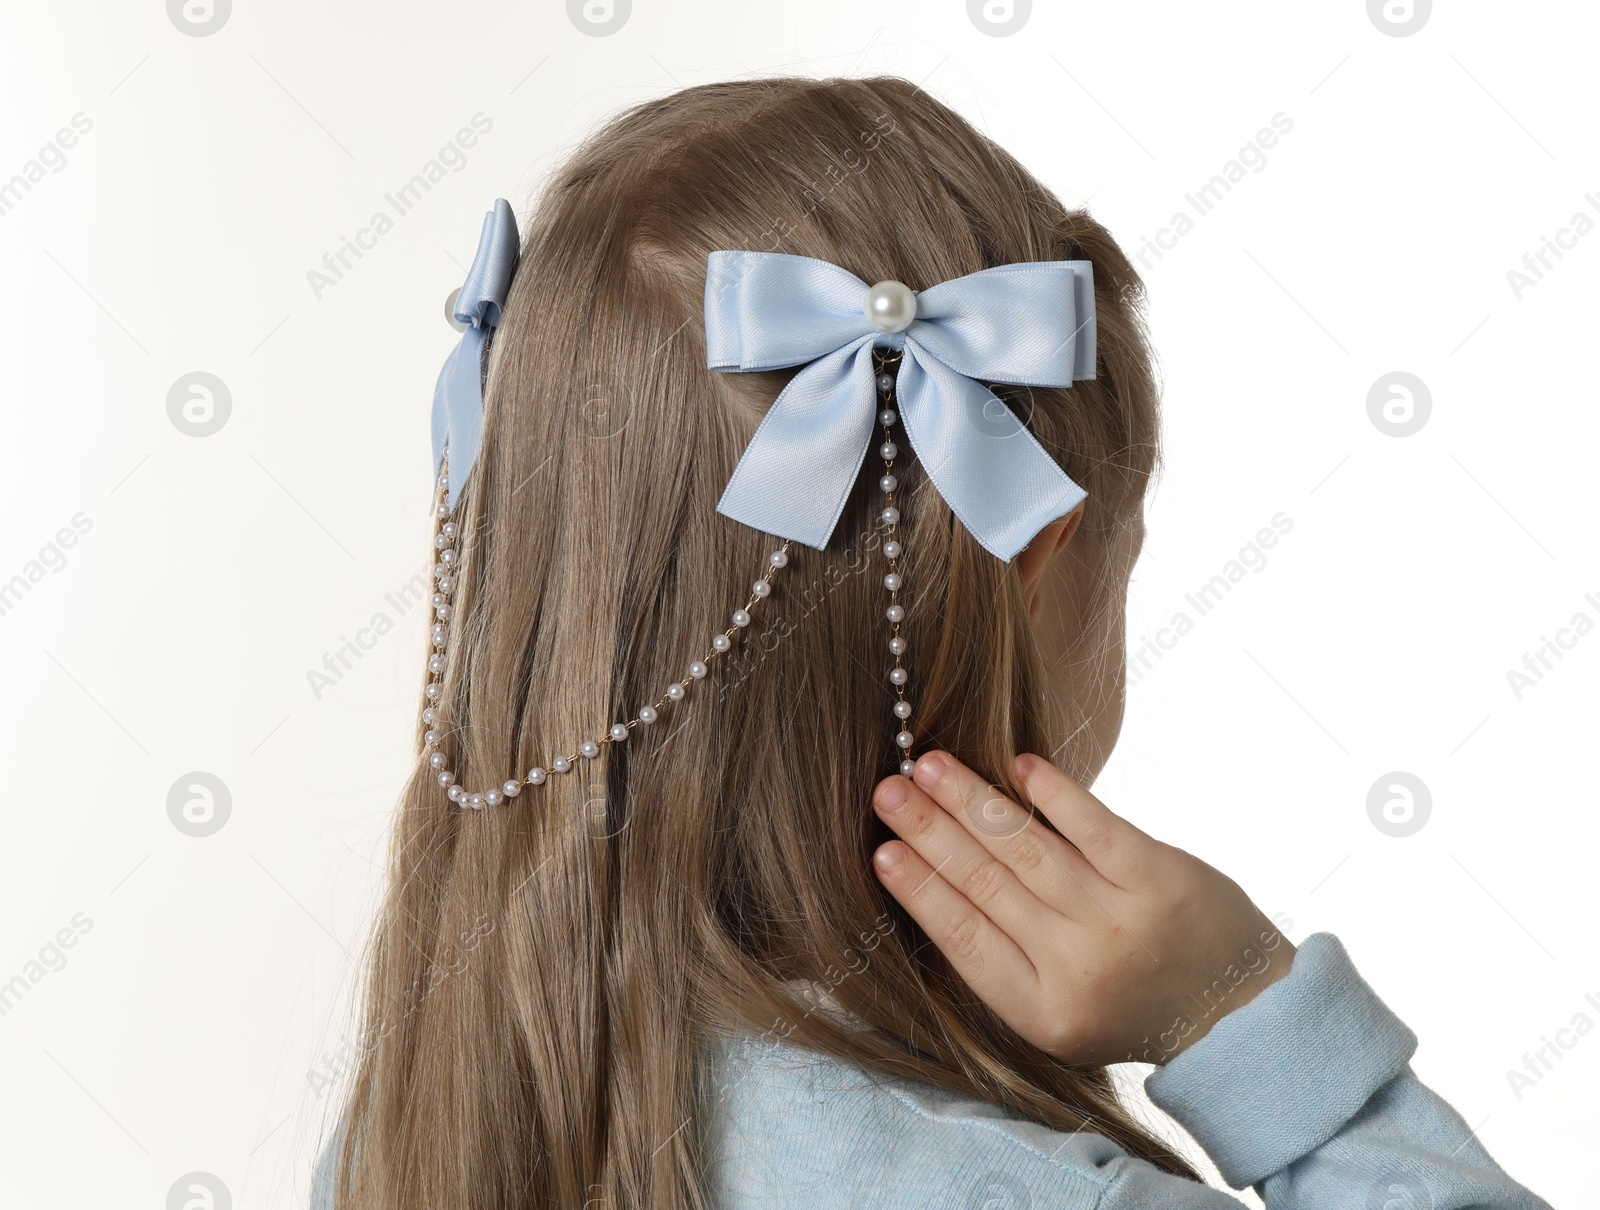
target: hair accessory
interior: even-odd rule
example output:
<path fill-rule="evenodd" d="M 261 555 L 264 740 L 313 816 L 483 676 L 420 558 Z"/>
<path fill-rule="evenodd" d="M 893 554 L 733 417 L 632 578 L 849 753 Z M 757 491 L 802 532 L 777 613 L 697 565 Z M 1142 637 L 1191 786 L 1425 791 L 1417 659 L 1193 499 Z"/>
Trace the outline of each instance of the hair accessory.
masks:
<path fill-rule="evenodd" d="M 435 389 L 431 428 L 436 471 L 434 592 L 430 602 L 435 612 L 422 719 L 426 729 L 423 738 L 427 767 L 450 801 L 466 809 L 493 807 L 519 795 L 526 786 L 538 786 L 598 756 L 606 745 L 624 743 L 636 727 L 653 724 L 670 704 L 684 700 L 693 684 L 707 677 L 714 659 L 732 649 L 734 638 L 753 622 L 752 612 L 771 592 L 774 575 L 789 563 L 789 541 L 768 555 L 762 574 L 752 583 L 746 603 L 730 612 L 727 628 L 710 636 L 708 649 L 687 664 L 684 677 L 668 683 L 655 703 L 641 705 L 633 718 L 611 724 L 599 737 L 587 739 L 499 785 L 471 792 L 460 784 L 442 749 L 441 714 L 453 594 L 461 567 L 458 553 L 459 527 L 453 516 L 458 496 L 478 453 L 482 419 L 483 356 L 491 333 L 499 322 L 520 251 L 515 219 L 508 202 L 499 198 L 484 219 L 478 249 L 454 308 L 456 319 L 470 324 L 444 364 Z"/>
<path fill-rule="evenodd" d="M 993 267 L 916 292 L 896 280 L 870 285 L 843 268 L 817 259 L 777 253 L 723 250 L 709 254 L 704 301 L 708 367 L 717 371 L 759 371 L 804 364 L 768 410 L 727 484 L 717 511 L 767 533 L 822 549 L 831 537 L 870 444 L 876 405 L 871 350 L 882 347 L 901 351 L 894 391 L 907 439 L 937 490 L 976 539 L 997 558 L 1010 561 L 1047 523 L 1069 512 L 1086 497 L 1000 399 L 979 381 L 1060 387 L 1095 376 L 1095 318 L 1091 261 L 1024 262 Z"/>
<path fill-rule="evenodd" d="M 451 474 L 443 468 L 437 480 L 436 529 L 434 541 L 438 560 L 432 568 L 437 587 L 431 599 L 436 617 L 431 629 L 432 652 L 427 663 L 431 678 L 423 691 L 428 703 L 420 715 L 426 727 L 423 743 L 429 769 L 450 800 L 462 808 L 480 809 L 497 806 L 519 795 L 524 787 L 544 785 L 551 776 L 569 773 L 582 761 L 598 757 L 605 746 L 624 743 L 637 726 L 653 724 L 671 703 L 683 701 L 694 683 L 707 677 L 713 660 L 732 649 L 734 636 L 752 623 L 752 610 L 771 593 L 772 578 L 789 562 L 788 541 L 768 556 L 763 574 L 752 583 L 746 604 L 731 611 L 727 628 L 710 636 L 708 651 L 688 664 L 683 678 L 670 682 L 655 703 L 640 706 L 634 718 L 611 724 L 601 736 L 580 741 L 570 752 L 558 752 L 544 765 L 533 766 L 526 774 L 474 792 L 457 783 L 457 778 L 441 748 L 443 737 L 437 726 L 440 720 L 438 705 L 444 694 L 443 676 L 447 665 L 448 625 L 453 612 L 450 602 L 459 569 L 459 557 L 454 545 L 460 536 L 449 501 Z"/>
<path fill-rule="evenodd" d="M 519 258 L 520 244 L 515 217 L 507 200 L 497 199 L 482 226 L 478 249 L 453 308 L 456 320 L 468 325 L 446 361 L 436 383 L 432 415 L 432 437 L 434 468 L 441 471 L 447 444 L 450 452 L 447 503 L 452 510 L 478 454 L 482 421 L 482 361 L 490 335 L 500 320 L 508 289 Z"/>
<path fill-rule="evenodd" d="M 1043 262 L 1002 266 L 955 279 L 918 294 L 896 281 L 868 285 L 843 269 L 811 258 L 721 250 L 709 256 L 705 300 L 707 363 L 712 370 L 758 370 L 808 363 L 779 395 L 744 453 L 717 508 L 724 515 L 783 539 L 726 626 L 653 703 L 521 775 L 477 791 L 463 787 L 443 750 L 441 723 L 452 598 L 460 571 L 455 504 L 480 449 L 484 357 L 519 259 L 519 237 L 510 205 L 500 198 L 485 219 L 476 256 L 453 310 L 457 320 L 469 324 L 438 377 L 431 420 L 436 477 L 434 593 L 423 744 L 428 770 L 452 803 L 467 809 L 494 807 L 579 766 L 684 699 L 751 621 L 796 541 L 822 549 L 830 538 L 870 443 L 874 420 L 880 427 L 883 553 L 894 717 L 901 774 L 911 774 L 912 733 L 901 592 L 896 425 L 902 426 L 937 489 L 986 549 L 1008 561 L 1047 523 L 1073 509 L 1085 496 L 995 395 L 977 381 L 1063 386 L 1094 375 L 1094 318 L 1090 262 Z"/>

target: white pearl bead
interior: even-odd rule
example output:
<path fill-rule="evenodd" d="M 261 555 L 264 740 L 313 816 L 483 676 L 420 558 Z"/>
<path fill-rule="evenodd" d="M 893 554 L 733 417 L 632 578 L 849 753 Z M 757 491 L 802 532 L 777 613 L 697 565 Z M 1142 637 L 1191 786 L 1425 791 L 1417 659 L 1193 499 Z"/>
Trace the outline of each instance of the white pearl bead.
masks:
<path fill-rule="evenodd" d="M 423 722 L 429 724 L 435 723 L 437 717 L 437 713 L 435 707 L 429 706 L 424 709 L 421 716 Z"/>
<path fill-rule="evenodd" d="M 893 526 L 899 523 L 900 517 L 900 513 L 898 509 L 894 507 L 890 507 L 883 509 L 880 515 L 882 523 L 886 526 Z"/>
<path fill-rule="evenodd" d="M 453 590 L 454 584 L 454 578 L 447 574 L 438 577 L 438 588 L 441 593 L 448 594 Z"/>
<path fill-rule="evenodd" d="M 424 691 L 426 696 L 431 700 L 436 700 L 442 695 L 442 684 L 439 682 L 431 682 L 426 686 Z"/>
<path fill-rule="evenodd" d="M 905 616 L 905 612 L 904 608 L 898 605 L 892 605 L 886 609 L 885 614 L 886 618 L 891 622 L 899 622 L 903 620 Z"/>
<path fill-rule="evenodd" d="M 455 781 L 455 773 L 445 770 L 437 773 L 437 782 L 443 788 L 449 788 Z"/>
<path fill-rule="evenodd" d="M 780 568 L 784 567 L 790 559 L 786 551 L 780 549 L 772 553 L 769 557 L 769 562 L 773 567 Z"/>
<path fill-rule="evenodd" d="M 909 731 L 900 731 L 896 737 L 896 743 L 903 749 L 908 749 L 914 744 L 914 738 Z"/>
<path fill-rule="evenodd" d="M 731 649 L 732 642 L 728 635 L 724 633 L 718 633 L 712 637 L 712 645 L 714 650 L 720 653 L 724 653 Z"/>
<path fill-rule="evenodd" d="M 436 771 L 443 769 L 448 762 L 442 753 L 436 751 L 430 754 L 428 759 L 429 767 Z"/>
<path fill-rule="evenodd" d="M 764 579 L 755 581 L 752 585 L 752 595 L 759 599 L 769 597 L 771 590 L 771 584 Z"/>
<path fill-rule="evenodd" d="M 691 663 L 688 668 L 688 672 L 691 677 L 695 679 L 702 679 L 707 675 L 708 669 L 706 664 L 702 661 L 696 660 Z"/>
<path fill-rule="evenodd" d="M 429 659 L 428 664 L 428 668 L 431 673 L 437 674 L 444 671 L 446 664 L 444 657 L 438 654 L 434 654 Z"/>
<path fill-rule="evenodd" d="M 579 754 L 585 758 L 591 759 L 597 756 L 599 752 L 599 746 L 595 741 L 586 740 L 581 743 L 579 747 Z"/>
<path fill-rule="evenodd" d="M 424 739 L 425 745 L 431 747 L 438 744 L 440 737 L 439 732 L 431 729 L 425 732 Z"/>
<path fill-rule="evenodd" d="M 884 587 L 890 591 L 898 591 L 902 585 L 902 577 L 896 573 L 890 573 L 884 576 L 883 581 Z"/>
<path fill-rule="evenodd" d="M 890 559 L 895 559 L 899 558 L 903 551 L 901 543 L 897 541 L 891 540 L 884 543 L 883 548 L 883 552 L 886 557 Z"/>
<path fill-rule="evenodd" d="M 435 647 L 442 648 L 446 646 L 447 634 L 445 627 L 441 624 L 435 623 L 431 630 L 431 638 L 432 642 Z"/>
<path fill-rule="evenodd" d="M 484 792 L 481 796 L 485 805 L 489 807 L 495 807 L 500 805 L 504 800 L 504 796 L 500 790 L 492 789 Z"/>
<path fill-rule="evenodd" d="M 449 570 L 442 562 L 434 564 L 432 571 L 433 576 L 437 579 L 441 578 L 447 575 Z"/>
<path fill-rule="evenodd" d="M 503 795 L 507 798 L 513 798 L 519 795 L 522 787 L 521 783 L 514 779 L 509 779 L 503 783 L 501 788 Z"/>
<path fill-rule="evenodd" d="M 441 622 L 448 621 L 452 615 L 452 609 L 450 605 L 446 604 L 440 604 L 435 607 L 437 617 Z"/>
<path fill-rule="evenodd" d="M 892 442 L 886 442 L 879 446 L 879 456 L 886 461 L 892 461 L 898 454 L 898 447 Z"/>
<path fill-rule="evenodd" d="M 912 708 L 910 703 L 902 700 L 897 702 L 893 708 L 894 715 L 901 719 L 908 718 L 912 712 Z"/>
<path fill-rule="evenodd" d="M 751 616 L 744 608 L 740 608 L 733 611 L 731 615 L 731 619 L 734 625 L 740 627 L 744 627 L 749 625 L 751 620 Z"/>
<path fill-rule="evenodd" d="M 459 802 L 467 796 L 465 791 L 460 785 L 452 785 L 447 788 L 447 797 L 453 802 Z"/>
<path fill-rule="evenodd" d="M 441 535 L 452 541 L 459 535 L 459 528 L 456 523 L 452 521 L 447 521 L 441 528 Z"/>
<path fill-rule="evenodd" d="M 892 653 L 898 655 L 904 654 L 908 646 L 907 640 L 899 636 L 895 636 L 889 640 L 889 648 Z"/>
<path fill-rule="evenodd" d="M 629 729 L 624 723 L 618 723 L 612 725 L 608 732 L 611 740 L 616 743 L 620 743 L 626 741 L 629 736 Z"/>
<path fill-rule="evenodd" d="M 907 683 L 908 679 L 908 674 L 906 669 L 902 668 L 895 668 L 889 672 L 889 679 L 891 683 L 897 686 L 901 686 Z"/>
<path fill-rule="evenodd" d="M 445 551 L 449 547 L 450 541 L 444 534 L 440 533 L 434 538 L 434 544 L 438 550 Z"/>
<path fill-rule="evenodd" d="M 482 810 L 486 804 L 485 795 L 481 793 L 473 793 L 468 795 L 465 801 L 465 805 L 471 809 Z"/>
<path fill-rule="evenodd" d="M 889 427 L 893 426 L 898 418 L 896 413 L 893 409 L 885 408 L 879 412 L 877 419 L 879 424 L 885 427 Z"/>
<path fill-rule="evenodd" d="M 541 767 L 535 767 L 529 770 L 526 781 L 530 784 L 536 786 L 543 784 L 547 776 L 546 771 Z"/>
<path fill-rule="evenodd" d="M 886 333 L 896 333 L 906 330 L 915 319 L 917 307 L 915 293 L 903 283 L 891 279 L 874 284 L 868 291 L 864 311 L 867 320 L 874 328 Z"/>
<path fill-rule="evenodd" d="M 656 709 L 652 706 L 647 705 L 640 708 L 638 715 L 640 723 L 649 724 L 655 722 L 658 716 Z"/>
<path fill-rule="evenodd" d="M 445 519 L 450 516 L 450 510 L 448 505 L 444 503 L 436 505 L 435 514 L 437 518 Z"/>
<path fill-rule="evenodd" d="M 673 701 L 681 701 L 686 695 L 686 689 L 680 682 L 672 682 L 667 688 L 666 693 L 666 697 Z"/>
<path fill-rule="evenodd" d="M 440 561 L 447 567 L 453 566 L 457 560 L 456 554 L 453 550 L 447 549 L 440 554 Z"/>
<path fill-rule="evenodd" d="M 892 475 L 886 475 L 879 479 L 879 488 L 886 493 L 893 492 L 897 486 L 897 478 Z"/>
<path fill-rule="evenodd" d="M 886 372 L 879 374 L 876 378 L 876 384 L 880 393 L 887 395 L 892 391 L 895 385 L 895 380 L 894 376 Z"/>
<path fill-rule="evenodd" d="M 570 770 L 571 764 L 569 758 L 563 756 L 559 756 L 553 759 L 550 768 L 553 773 L 562 774 Z"/>
<path fill-rule="evenodd" d="M 910 760 L 903 760 L 900 765 L 900 773 L 907 778 L 911 777 L 915 766 L 914 762 Z"/>

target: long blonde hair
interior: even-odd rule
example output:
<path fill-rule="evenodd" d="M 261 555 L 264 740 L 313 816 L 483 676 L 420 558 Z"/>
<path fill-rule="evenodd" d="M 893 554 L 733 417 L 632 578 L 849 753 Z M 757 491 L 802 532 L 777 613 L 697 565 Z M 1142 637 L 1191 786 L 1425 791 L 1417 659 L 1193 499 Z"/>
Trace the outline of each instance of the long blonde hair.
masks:
<path fill-rule="evenodd" d="M 873 469 L 867 468 L 826 551 L 797 547 L 755 624 L 683 703 L 572 772 L 484 812 L 454 808 L 419 759 L 395 816 L 389 885 L 372 944 L 362 1047 L 338 1158 L 338 1207 L 704 1207 L 695 1112 L 698 1045 L 716 1029 L 770 1030 L 865 1067 L 991 1100 L 1060 1131 L 1094 1130 L 1169 1171 L 1194 1174 L 1120 1106 L 1105 1070 L 1065 1067 L 1019 1039 L 965 986 L 869 872 L 869 853 L 889 836 L 867 805 L 874 782 L 895 768 Z M 761 249 L 820 257 L 871 281 L 893 278 L 919 289 L 996 264 L 1052 258 L 1093 261 L 1098 321 L 1099 376 L 1068 389 L 996 388 L 1091 500 L 1076 544 L 1094 561 L 1138 512 L 1156 457 L 1156 395 L 1136 273 L 1106 231 L 1084 212 L 1070 212 L 1020 165 L 953 112 L 903 79 L 754 80 L 690 88 L 619 115 L 574 153 L 540 196 L 489 362 L 483 449 L 456 511 L 462 555 L 439 730 L 463 784 L 492 786 L 633 715 L 699 656 L 763 567 L 774 540 L 718 515 L 713 507 L 752 431 L 790 373 L 708 373 L 701 316 L 706 257 L 713 249 Z M 1054 753 L 1068 771 L 1084 767 L 1074 719 L 1049 706 L 1016 572 L 978 547 L 915 466 L 902 458 L 901 526 L 917 748 L 943 747 L 1011 790 L 1014 752 Z M 871 1030 L 854 1030 L 808 1009 L 786 980 L 818 980 Z M 1110 576 L 1103 608 L 1121 608 Z"/>

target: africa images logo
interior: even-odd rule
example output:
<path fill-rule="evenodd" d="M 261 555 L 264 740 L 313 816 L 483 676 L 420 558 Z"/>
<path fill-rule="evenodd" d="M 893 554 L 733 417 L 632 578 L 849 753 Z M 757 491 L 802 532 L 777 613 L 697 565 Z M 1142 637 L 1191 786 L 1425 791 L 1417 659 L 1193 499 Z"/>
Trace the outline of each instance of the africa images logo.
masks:
<path fill-rule="evenodd" d="M 1026 25 L 1031 16 L 1032 8 L 1031 0 L 968 0 L 967 11 L 970 22 L 980 32 L 992 37 L 1006 37 L 1016 33 Z"/>
<path fill-rule="evenodd" d="M 631 16 L 631 0 L 568 0 L 567 11 L 570 22 L 579 32 L 591 37 L 601 38 L 610 36 L 620 31 L 627 23 Z"/>
<path fill-rule="evenodd" d="M 202 38 L 218 33 L 228 21 L 231 14 L 231 0 L 167 0 L 167 13 L 170 21 L 177 30 L 189 37 Z"/>
<path fill-rule="evenodd" d="M 1398 38 L 1407 37 L 1420 31 L 1427 22 L 1431 14 L 1431 0 L 1368 0 L 1367 7 L 1369 19 L 1378 31 L 1388 36 Z"/>

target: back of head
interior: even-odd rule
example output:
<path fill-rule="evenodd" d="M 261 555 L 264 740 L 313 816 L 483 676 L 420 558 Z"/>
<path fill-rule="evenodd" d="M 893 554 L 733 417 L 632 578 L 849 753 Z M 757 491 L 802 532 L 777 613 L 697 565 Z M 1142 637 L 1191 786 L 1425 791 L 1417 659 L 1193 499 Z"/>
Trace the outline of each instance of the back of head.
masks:
<path fill-rule="evenodd" d="M 868 467 L 825 550 L 796 547 L 757 620 L 683 702 L 575 770 L 488 811 L 457 810 L 422 767 L 404 790 L 393 843 L 390 887 L 376 933 L 341 1206 L 386 1207 L 698 1204 L 694 1107 L 699 1042 L 715 1028 L 780 1029 L 792 1041 L 999 1103 L 1060 1130 L 1092 1128 L 1174 1172 L 1188 1170 L 1119 1108 L 1104 1071 L 1065 1068 L 1011 1034 L 949 969 L 869 872 L 869 853 L 889 836 L 867 806 L 873 784 L 896 767 L 875 475 Z M 1155 457 L 1156 402 L 1134 271 L 1101 226 L 1058 200 L 964 120 L 904 80 L 760 80 L 700 86 L 639 106 L 608 123 L 569 159 L 540 196 L 490 356 L 482 450 L 456 511 L 463 537 L 440 722 L 462 782 L 495 785 L 634 715 L 708 651 L 777 543 L 714 511 L 719 495 L 766 408 L 793 372 L 718 374 L 707 371 L 702 312 L 707 255 L 718 248 L 778 251 L 824 259 L 870 282 L 894 278 L 918 290 L 998 264 L 1062 258 L 1094 263 L 1099 374 L 1070 388 L 994 388 L 1090 499 L 1075 555 L 1091 580 L 1137 517 Z M 1069 773 L 1093 763 L 1073 704 L 1048 700 L 1015 569 L 986 552 L 952 515 L 913 460 L 898 468 L 908 650 L 918 747 L 938 745 L 1010 789 L 1012 753 L 1049 752 Z M 818 980 L 871 1030 L 853 1030 L 811 1011 L 786 982 Z M 1119 588 L 1093 607 L 1121 611 Z"/>

